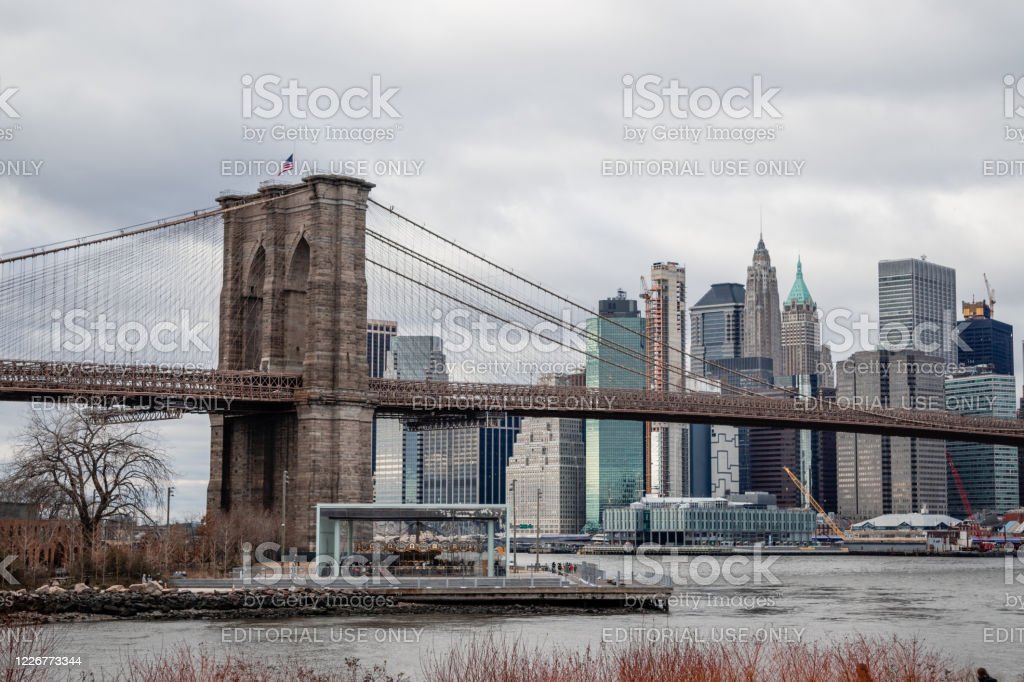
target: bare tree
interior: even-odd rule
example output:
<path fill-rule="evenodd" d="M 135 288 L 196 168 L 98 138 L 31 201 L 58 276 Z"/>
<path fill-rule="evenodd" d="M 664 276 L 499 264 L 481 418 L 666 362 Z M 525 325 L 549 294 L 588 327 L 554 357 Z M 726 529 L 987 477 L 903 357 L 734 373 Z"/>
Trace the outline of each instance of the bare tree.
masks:
<path fill-rule="evenodd" d="M 140 516 L 152 522 L 149 509 L 161 499 L 161 490 L 171 476 L 166 454 L 155 445 L 154 438 L 137 424 L 111 424 L 95 420 L 77 409 L 35 411 L 17 440 L 12 461 L 7 466 L 2 486 L 9 490 L 19 490 L 22 501 L 39 504 L 45 517 L 65 517 L 77 520 L 87 550 L 92 548 L 96 532 L 104 520 L 121 515 Z"/>

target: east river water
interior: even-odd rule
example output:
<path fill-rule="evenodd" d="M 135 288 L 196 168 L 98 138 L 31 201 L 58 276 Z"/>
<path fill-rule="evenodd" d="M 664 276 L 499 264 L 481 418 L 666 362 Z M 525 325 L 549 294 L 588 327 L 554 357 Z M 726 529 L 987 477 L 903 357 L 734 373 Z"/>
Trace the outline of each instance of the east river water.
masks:
<path fill-rule="evenodd" d="M 915 638 L 965 664 L 985 665 L 997 679 L 1016 679 L 1024 670 L 1024 563 L 1007 564 L 1004 558 L 944 558 L 783 556 L 767 567 L 777 584 L 689 584 L 676 586 L 670 612 L 552 615 L 386 615 L 214 621 L 105 621 L 67 625 L 58 655 L 81 656 L 84 669 L 101 675 L 115 670 L 126 657 L 170 651 L 180 646 L 285 665 L 288 659 L 325 671 L 342 668 L 345 658 L 355 657 L 365 664 L 386 662 L 389 672 L 403 672 L 416 680 L 424 659 L 443 654 L 468 639 L 494 634 L 542 648 L 584 649 L 633 640 L 668 639 L 702 641 L 766 639 L 774 641 L 807 641 L 860 635 Z M 575 557 L 567 555 L 541 555 L 541 561 L 591 560 L 611 573 L 628 571 L 625 557 Z M 519 555 L 520 565 L 534 559 Z"/>

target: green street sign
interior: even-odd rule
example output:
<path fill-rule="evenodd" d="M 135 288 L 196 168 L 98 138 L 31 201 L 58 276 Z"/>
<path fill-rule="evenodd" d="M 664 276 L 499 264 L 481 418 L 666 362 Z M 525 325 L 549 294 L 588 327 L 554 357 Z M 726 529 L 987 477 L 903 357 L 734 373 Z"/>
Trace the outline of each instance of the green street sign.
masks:
<path fill-rule="evenodd" d="M 534 525 L 530 524 L 519 524 L 518 527 L 520 529 L 532 529 Z"/>

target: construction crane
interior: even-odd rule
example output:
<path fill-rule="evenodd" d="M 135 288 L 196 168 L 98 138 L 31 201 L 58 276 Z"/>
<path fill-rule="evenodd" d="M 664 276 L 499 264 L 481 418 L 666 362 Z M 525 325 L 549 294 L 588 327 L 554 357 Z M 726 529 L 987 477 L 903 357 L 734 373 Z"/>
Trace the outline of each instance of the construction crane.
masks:
<path fill-rule="evenodd" d="M 951 455 L 947 450 L 946 456 L 950 472 L 952 476 L 960 497 L 965 513 L 969 519 L 973 517 L 973 512 L 964 485 Z"/>
<path fill-rule="evenodd" d="M 986 273 L 983 273 L 984 280 L 989 304 L 990 313 L 993 318 L 995 317 L 994 312 L 994 308 L 996 303 L 995 294 L 995 290 L 991 287 Z"/>
<path fill-rule="evenodd" d="M 982 530 L 980 525 L 974 518 L 974 514 L 964 485 L 950 453 L 947 451 L 946 456 L 949 469 L 959 494 L 966 516 L 963 525 L 969 534 L 969 537 L 978 537 L 982 535 Z"/>
<path fill-rule="evenodd" d="M 845 541 L 847 538 L 845 534 L 834 521 L 825 511 L 799 479 L 789 468 L 784 466 L 783 469 L 812 507 L 821 515 L 832 532 Z"/>

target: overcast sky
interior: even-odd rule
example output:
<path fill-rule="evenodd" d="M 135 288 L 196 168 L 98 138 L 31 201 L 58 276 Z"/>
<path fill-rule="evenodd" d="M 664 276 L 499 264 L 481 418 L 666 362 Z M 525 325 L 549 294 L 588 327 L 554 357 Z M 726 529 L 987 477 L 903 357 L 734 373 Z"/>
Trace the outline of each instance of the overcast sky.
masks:
<path fill-rule="evenodd" d="M 784 298 L 792 282 L 799 253 L 809 289 L 822 308 L 877 314 L 877 260 L 920 255 L 957 269 L 959 298 L 984 295 L 983 271 L 998 290 L 998 318 L 1024 329 L 1020 270 L 1022 178 L 985 175 L 984 160 L 1024 158 L 1024 146 L 1007 140 L 1006 126 L 1024 129 L 1024 116 L 1004 117 L 1004 75 L 1024 76 L 1023 8 L 1015 3 L 903 2 L 713 3 L 502 3 L 338 3 L 6 4 L 0 23 L 0 97 L 20 118 L 0 107 L 0 156 L 5 168 L 41 165 L 36 176 L 0 177 L 0 252 L 15 250 L 210 206 L 222 189 L 253 191 L 268 174 L 224 175 L 235 160 L 337 164 L 344 160 L 393 161 L 412 169 L 412 175 L 370 174 L 376 198 L 468 245 L 581 300 L 596 301 L 622 287 L 634 297 L 652 261 L 675 260 L 687 266 L 688 303 L 694 303 L 714 281 L 742 281 L 758 237 L 759 213 Z M 390 93 L 380 118 L 342 112 L 326 118 L 244 117 L 242 84 L 266 75 L 340 93 L 377 82 Z M 646 75 L 690 89 L 752 88 L 757 75 L 769 104 L 761 118 L 664 114 L 654 121 L 624 114 L 624 81 Z M 175 517 L 202 514 L 208 468 L 208 423 L 202 416 L 160 427 L 179 475 Z M 375 128 L 394 138 L 375 142 L 244 140 L 243 129 L 295 128 L 304 122 L 314 128 Z M 755 142 L 625 141 L 626 127 L 653 132 L 658 124 L 674 130 L 684 126 L 748 129 L 774 138 Z M 673 160 L 705 176 L 615 177 L 603 173 L 614 160 Z M 771 160 L 795 176 L 711 177 L 711 162 Z M 0 442 L 9 442 L 28 408 L 0 407 Z"/>

